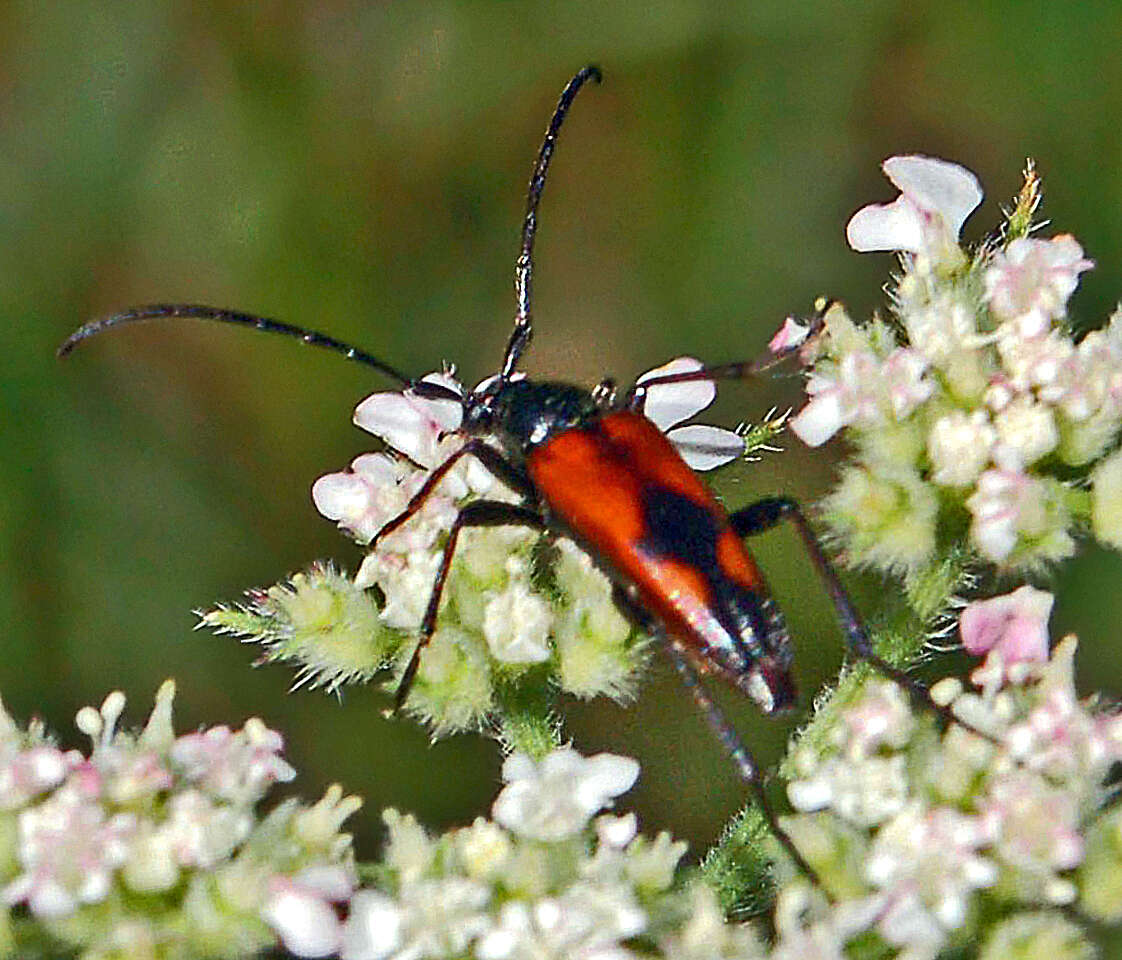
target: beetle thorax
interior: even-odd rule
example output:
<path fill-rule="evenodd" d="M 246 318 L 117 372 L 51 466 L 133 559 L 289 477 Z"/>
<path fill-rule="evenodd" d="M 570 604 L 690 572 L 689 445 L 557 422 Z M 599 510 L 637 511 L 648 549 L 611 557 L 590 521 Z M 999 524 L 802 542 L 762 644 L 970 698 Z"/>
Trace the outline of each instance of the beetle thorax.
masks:
<path fill-rule="evenodd" d="M 562 431 L 578 426 L 599 414 L 600 408 L 590 391 L 576 385 L 554 382 L 536 382 L 524 379 L 503 382 L 497 380 L 468 398 L 465 407 L 465 426 L 471 434 L 495 434 L 509 450 L 526 453 Z"/>

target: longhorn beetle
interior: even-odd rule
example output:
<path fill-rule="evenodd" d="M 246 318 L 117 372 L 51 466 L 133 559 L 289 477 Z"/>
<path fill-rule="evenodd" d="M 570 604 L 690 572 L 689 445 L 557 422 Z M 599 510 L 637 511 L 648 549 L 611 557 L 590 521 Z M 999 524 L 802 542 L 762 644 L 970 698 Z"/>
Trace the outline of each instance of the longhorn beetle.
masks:
<path fill-rule="evenodd" d="M 641 413 L 648 389 L 662 384 L 749 377 L 779 359 L 779 355 L 644 378 L 620 396 L 609 379 L 591 390 L 567 383 L 529 380 L 515 370 L 531 339 L 533 253 L 538 208 L 560 127 L 573 100 L 586 81 L 602 79 L 598 67 L 586 66 L 565 86 L 551 119 L 531 175 L 515 273 L 516 315 L 499 372 L 464 396 L 443 385 L 406 376 L 378 357 L 320 333 L 256 315 L 199 305 L 161 304 L 137 307 L 84 324 L 59 347 L 61 357 L 82 340 L 116 325 L 161 318 L 207 319 L 295 337 L 378 370 L 418 397 L 461 403 L 466 443 L 435 469 L 402 513 L 384 525 L 375 540 L 393 531 L 412 517 L 457 461 L 470 455 L 525 498 L 521 504 L 482 499 L 464 504 L 451 528 L 422 622 L 420 636 L 396 692 L 395 710 L 406 701 L 424 648 L 434 634 L 441 596 L 462 528 L 519 525 L 569 536 L 595 557 L 614 585 L 617 602 L 630 618 L 659 637 L 681 677 L 756 800 L 767 823 L 797 865 L 811 877 L 815 874 L 780 825 L 766 795 L 759 766 L 700 681 L 701 674 L 714 673 L 751 698 L 767 714 L 793 706 L 792 651 L 783 617 L 771 599 L 766 581 L 742 541 L 791 520 L 832 600 L 850 651 L 909 692 L 913 699 L 950 720 L 949 711 L 933 702 L 924 687 L 876 655 L 865 627 L 798 505 L 787 497 L 766 498 L 728 514 L 655 425 Z M 809 319 L 813 330 L 822 328 L 824 305 Z"/>

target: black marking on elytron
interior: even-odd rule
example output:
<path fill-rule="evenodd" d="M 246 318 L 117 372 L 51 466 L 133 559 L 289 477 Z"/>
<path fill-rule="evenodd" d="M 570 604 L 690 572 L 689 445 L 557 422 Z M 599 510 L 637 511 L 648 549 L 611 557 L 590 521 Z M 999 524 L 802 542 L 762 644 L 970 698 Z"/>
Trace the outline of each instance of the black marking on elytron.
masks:
<path fill-rule="evenodd" d="M 645 535 L 640 545 L 646 550 L 657 556 L 675 559 L 710 576 L 714 572 L 719 572 L 717 561 L 717 542 L 720 531 L 717 521 L 709 510 L 676 491 L 652 484 L 645 487 L 641 494 Z"/>
<path fill-rule="evenodd" d="M 718 562 L 717 546 L 722 526 L 712 512 L 678 492 L 660 485 L 650 484 L 642 492 L 644 538 L 638 544 L 640 549 L 652 556 L 673 559 L 702 574 L 710 591 L 710 602 L 718 621 L 732 641 L 731 647 L 709 643 L 708 653 L 737 673 L 746 673 L 765 652 L 763 638 L 769 637 L 769 624 L 760 614 L 761 598 L 727 576 Z"/>

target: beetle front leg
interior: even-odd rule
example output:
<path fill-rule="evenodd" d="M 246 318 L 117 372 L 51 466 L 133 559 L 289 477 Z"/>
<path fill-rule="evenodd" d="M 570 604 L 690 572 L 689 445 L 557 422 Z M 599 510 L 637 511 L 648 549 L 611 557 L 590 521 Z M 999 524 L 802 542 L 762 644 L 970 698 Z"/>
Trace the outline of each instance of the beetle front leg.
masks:
<path fill-rule="evenodd" d="M 382 539 L 399 528 L 416 513 L 455 464 L 464 457 L 470 455 L 474 456 L 494 475 L 518 492 L 531 499 L 535 498 L 533 488 L 525 473 L 511 463 L 500 453 L 479 439 L 472 439 L 454 452 L 431 472 L 422 486 L 410 500 L 404 510 L 385 524 L 374 536 L 367 547 L 371 549 Z"/>
<path fill-rule="evenodd" d="M 833 565 L 825 554 L 805 515 L 795 500 L 785 497 L 773 497 L 760 500 L 729 515 L 733 528 L 743 538 L 770 530 L 785 519 L 792 522 L 831 598 L 849 650 L 858 658 L 905 691 L 916 705 L 934 713 L 947 722 L 956 724 L 992 743 L 997 743 L 994 737 L 955 716 L 949 708 L 934 701 L 927 687 L 899 668 L 887 662 L 875 652 L 864 621 L 857 612 Z"/>
<path fill-rule="evenodd" d="M 443 591 L 455 551 L 460 531 L 465 527 L 528 526 L 539 530 L 545 528 L 545 518 L 537 511 L 531 508 L 502 501 L 478 500 L 468 504 L 462 508 L 452 526 L 443 549 L 441 562 L 422 621 L 419 639 L 396 691 L 393 712 L 398 713 L 405 702 L 416 675 L 421 654 L 433 637 Z"/>

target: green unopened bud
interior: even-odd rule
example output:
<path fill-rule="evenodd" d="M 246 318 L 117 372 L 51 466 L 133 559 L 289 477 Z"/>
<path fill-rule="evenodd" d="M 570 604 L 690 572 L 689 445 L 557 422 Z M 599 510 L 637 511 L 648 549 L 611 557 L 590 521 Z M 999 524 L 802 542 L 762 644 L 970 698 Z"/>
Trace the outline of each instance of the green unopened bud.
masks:
<path fill-rule="evenodd" d="M 1089 960 L 1097 952 L 1076 923 L 1053 911 L 1016 915 L 1001 922 L 990 934 L 979 955 L 979 960 Z"/>
<path fill-rule="evenodd" d="M 494 704 L 494 695 L 488 658 L 480 643 L 466 632 L 452 627 L 440 627 L 422 652 L 417 676 L 406 702 L 407 710 L 431 726 L 434 737 L 481 727 Z M 412 652 L 407 646 L 401 666 Z M 392 688 L 396 689 L 399 681 L 396 677 L 392 682 Z"/>
<path fill-rule="evenodd" d="M 233 607 L 220 607 L 202 614 L 200 625 L 265 645 L 265 661 L 293 661 L 301 667 L 297 684 L 334 690 L 345 683 L 367 680 L 386 665 L 389 657 L 401 642 L 401 635 L 385 626 L 370 595 L 330 565 L 315 565 L 306 572 L 296 574 L 287 582 L 247 593 L 250 603 Z"/>
<path fill-rule="evenodd" d="M 1086 836 L 1086 854 L 1078 874 L 1078 884 L 1080 892 L 1079 909 L 1089 916 L 1104 922 L 1117 922 L 1122 919 L 1122 807 L 1116 806 L 1105 813 L 1088 830 Z"/>
<path fill-rule="evenodd" d="M 1122 450 L 1115 453 L 1098 465 L 1092 474 L 1092 528 L 1097 538 L 1102 542 L 1117 549 L 1122 549 Z"/>
<path fill-rule="evenodd" d="M 920 566 L 933 555 L 935 543 L 935 522 L 938 504 L 934 491 L 914 473 L 903 470 L 877 472 L 861 467 L 851 467 L 845 470 L 840 485 L 823 503 L 825 514 L 830 525 L 844 540 L 851 560 L 858 564 L 867 564 L 888 570 L 909 570 Z"/>

